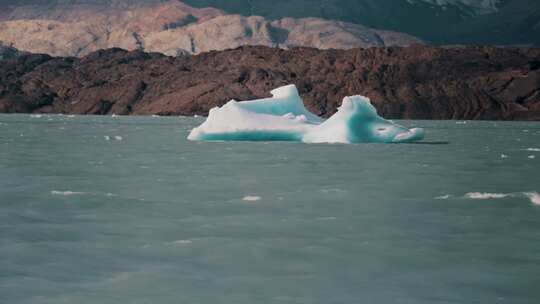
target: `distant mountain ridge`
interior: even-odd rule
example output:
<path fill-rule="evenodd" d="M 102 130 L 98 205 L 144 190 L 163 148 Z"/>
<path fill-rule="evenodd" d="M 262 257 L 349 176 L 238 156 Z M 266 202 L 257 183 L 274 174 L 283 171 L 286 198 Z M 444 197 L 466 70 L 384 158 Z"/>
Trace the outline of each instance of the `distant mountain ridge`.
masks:
<path fill-rule="evenodd" d="M 26 51 L 45 53 L 60 56 L 81 56 L 100 49 L 118 47 L 130 50 L 137 49 L 171 55 L 194 54 L 202 52 L 232 48 L 242 45 L 261 45 L 285 48 L 303 46 L 324 49 L 332 48 L 345 49 L 359 47 L 406 45 L 417 43 L 444 45 L 540 46 L 540 1 L 536 0 L 296 0 L 55 0 L 0 0 L 0 40 Z"/>
<path fill-rule="evenodd" d="M 210 6 L 224 10 L 230 13 L 236 13 L 244 15 L 260 15 L 270 19 L 278 19 L 286 16 L 300 18 L 308 16 L 334 20 L 344 21 L 376 28 L 404 32 L 420 38 L 427 42 L 438 45 L 451 44 L 527 45 L 540 46 L 540 1 L 536 0 L 354 0 L 274 0 L 270 1 L 262 0 L 185 0 L 185 2 L 196 7 L 205 7 Z"/>
<path fill-rule="evenodd" d="M 409 3 L 414 4 L 418 2 L 423 2 L 444 7 L 460 5 L 464 7 L 468 8 L 478 14 L 482 14 L 493 13 L 498 10 L 498 5 L 500 5 L 503 0 L 407 0 Z"/>
<path fill-rule="evenodd" d="M 297 46 L 313 47 L 323 49 L 333 48 L 344 49 L 360 47 L 399 45 L 403 46 L 422 42 L 422 40 L 407 34 L 384 30 L 379 30 L 356 24 L 310 17 L 302 18 L 291 18 L 287 17 L 269 20 L 260 16 L 245 16 L 234 14 L 228 14 L 221 10 L 209 7 L 194 8 L 179 1 L 165 1 L 151 0 L 147 1 L 129 0 L 101 1 L 75 0 L 73 1 L 59 1 L 51 4 L 13 5 L 7 6 L 0 17 L 0 41 L 12 44 L 19 49 L 37 53 L 45 53 L 57 56 L 83 56 L 91 52 L 101 49 L 116 47 L 132 50 L 138 49 L 150 52 L 158 52 L 170 55 L 194 54 L 214 50 L 221 50 L 246 45 L 259 45 L 286 48 Z"/>
<path fill-rule="evenodd" d="M 452 44 L 474 44 L 540 46 L 540 1 L 536 0 L 353 0 L 217 0 L 181 0 L 186 4 L 196 8 L 212 8 L 226 14 L 239 14 L 245 17 L 261 16 L 270 22 L 288 17 L 295 18 L 317 18 L 334 21 L 341 21 L 378 29 L 409 34 L 431 44 L 439 45 Z M 111 9 L 116 10 L 135 6 L 144 7 L 159 5 L 167 1 L 157 0 L 0 0 L 0 20 L 29 19 L 43 18 L 56 20 L 61 16 L 50 13 L 57 7 L 73 6 L 84 7 L 101 7 L 101 11 L 106 14 Z"/>

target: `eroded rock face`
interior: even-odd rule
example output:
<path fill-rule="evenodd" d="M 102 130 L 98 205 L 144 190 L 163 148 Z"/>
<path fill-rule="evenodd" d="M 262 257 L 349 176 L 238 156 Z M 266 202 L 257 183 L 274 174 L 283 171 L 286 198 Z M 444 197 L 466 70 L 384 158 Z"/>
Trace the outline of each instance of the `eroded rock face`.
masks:
<path fill-rule="evenodd" d="M 314 113 L 328 117 L 335 112 L 343 97 L 358 94 L 370 97 L 382 116 L 390 118 L 433 119 L 540 119 L 540 49 L 503 49 L 487 47 L 473 47 L 444 49 L 418 45 L 405 48 L 396 47 L 343 50 L 321 50 L 306 48 L 284 49 L 246 46 L 231 50 L 205 53 L 195 56 L 167 57 L 161 54 L 113 49 L 98 51 L 82 58 L 54 58 L 47 55 L 26 55 L 0 62 L 0 112 L 66 113 L 83 114 L 122 114 L 205 115 L 213 106 L 222 105 L 231 99 L 244 100 L 266 97 L 271 89 L 290 83 L 296 84 L 308 109 Z"/>
<path fill-rule="evenodd" d="M 91 52 L 106 48 L 118 47 L 130 50 L 140 50 L 163 53 L 172 56 L 233 48 L 244 45 L 278 46 L 284 48 L 295 46 L 346 49 L 358 47 L 404 45 L 422 42 L 418 38 L 402 33 L 377 30 L 356 24 L 313 18 L 269 20 L 259 16 L 246 17 L 228 14 L 213 8 L 194 8 L 177 1 L 134 1 L 122 0 L 104 4 L 78 3 L 58 4 L 51 6 L 37 5 L 17 6 L 0 14 L 0 41 L 13 44 L 18 49 L 36 53 L 44 53 L 55 56 L 83 56 Z"/>

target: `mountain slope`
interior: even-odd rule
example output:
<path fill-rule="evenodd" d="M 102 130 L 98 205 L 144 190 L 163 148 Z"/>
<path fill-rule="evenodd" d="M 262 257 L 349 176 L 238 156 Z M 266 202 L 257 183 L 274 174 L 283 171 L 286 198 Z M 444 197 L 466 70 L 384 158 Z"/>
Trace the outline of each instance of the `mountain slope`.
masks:
<path fill-rule="evenodd" d="M 520 45 L 540 45 L 540 1 L 534 0 L 512 0 L 501 4 L 497 12 L 483 15 L 465 21 L 453 27 L 449 35 L 455 37 L 460 37 L 461 43 L 473 43 L 503 45 L 507 44 Z"/>
<path fill-rule="evenodd" d="M 389 31 L 377 30 L 357 24 L 314 18 L 285 18 L 274 20 L 268 20 L 260 16 L 251 16 L 231 15 L 212 8 L 194 8 L 177 1 L 156 1 L 144 2 L 120 0 L 101 5 L 80 2 L 52 5 L 13 6 L 3 14 L 4 21 L 0 23 L 0 40 L 10 43 L 22 50 L 59 56 L 83 56 L 96 50 L 113 47 L 119 47 L 130 50 L 137 49 L 154 52 L 160 52 L 168 55 L 191 54 L 213 50 L 220 50 L 246 45 L 278 46 L 285 48 L 296 46 L 314 47 L 323 49 L 334 48 L 345 49 L 359 47 L 405 45 L 423 42 L 410 35 Z"/>
<path fill-rule="evenodd" d="M 511 49 L 470 47 L 447 49 L 418 46 L 406 48 L 393 47 L 345 50 L 324 50 L 297 48 L 290 50 L 262 47 L 243 47 L 232 50 L 204 53 L 196 56 L 166 57 L 157 53 L 150 54 L 137 51 L 129 52 L 118 49 L 102 50 L 81 58 L 55 58 L 45 55 L 25 55 L 0 63 L 0 112 L 70 113 L 79 114 L 145 114 L 182 115 L 207 114 L 212 107 L 223 104 L 231 99 L 244 100 L 268 96 L 270 89 L 292 82 L 297 85 L 308 109 L 317 114 L 328 117 L 335 112 L 344 96 L 360 94 L 370 97 L 383 116 L 391 118 L 444 119 L 540 119 L 540 49 Z"/>
<path fill-rule="evenodd" d="M 470 10 L 476 14 L 484 14 L 493 13 L 498 10 L 498 6 L 502 0 L 407 0 L 409 3 L 414 4 L 419 2 L 423 2 L 443 7 L 454 6 L 461 6 L 466 9 Z"/>
<path fill-rule="evenodd" d="M 300 18 L 309 16 L 344 21 L 381 29 L 386 29 L 408 33 L 435 44 L 463 44 L 467 43 L 478 44 L 512 44 L 539 45 L 536 33 L 538 29 L 537 25 L 540 19 L 536 13 L 540 8 L 540 1 L 534 0 L 354 0 L 275 0 L 271 1 L 261 0 L 185 0 L 185 2 L 197 7 L 213 6 L 231 13 L 238 13 L 244 15 L 259 15 L 272 19 L 277 19 L 285 17 L 293 17 Z M 490 31 L 498 30 L 499 34 L 489 33 L 485 34 L 485 30 Z M 511 27 L 506 27 L 507 23 L 511 21 Z"/>
<path fill-rule="evenodd" d="M 5 60 L 14 58 L 20 56 L 24 54 L 24 52 L 20 52 L 20 51 L 10 46 L 3 45 L 3 44 L 0 40 L 0 60 Z"/>
<path fill-rule="evenodd" d="M 221 10 L 220 14 L 239 14 L 245 17 L 262 16 L 269 22 L 289 17 L 298 19 L 307 18 L 317 18 L 335 21 L 341 21 L 383 30 L 389 30 L 408 34 L 433 44 L 480 44 L 503 45 L 540 45 L 538 31 L 540 1 L 534 0 L 354 0 L 224 0 L 183 0 L 183 2 L 199 9 L 206 8 L 212 15 Z M 66 22 L 74 22 L 91 10 L 99 12 L 96 16 L 102 15 L 110 17 L 138 7 L 139 9 L 160 6 L 168 1 L 154 0 L 0 0 L 0 20 L 42 19 Z M 66 7 L 77 7 L 73 12 L 67 12 Z M 177 4 L 181 1 L 171 1 Z"/>

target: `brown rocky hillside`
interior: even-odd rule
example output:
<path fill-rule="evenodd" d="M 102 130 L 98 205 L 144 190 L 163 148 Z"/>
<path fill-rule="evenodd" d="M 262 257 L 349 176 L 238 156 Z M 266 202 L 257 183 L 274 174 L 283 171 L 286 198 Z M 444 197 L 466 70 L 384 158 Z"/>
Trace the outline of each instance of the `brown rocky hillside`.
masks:
<path fill-rule="evenodd" d="M 209 52 L 194 56 L 168 57 L 158 53 L 130 52 L 119 49 L 101 50 L 84 57 L 54 58 L 47 55 L 24 55 L 0 62 L 0 112 L 99 114 L 149 114 L 182 115 L 206 114 L 210 108 L 223 104 L 231 99 L 243 100 L 267 96 L 270 89 L 292 82 L 297 85 L 308 109 L 319 115 L 328 116 L 335 112 L 344 96 L 359 94 L 369 96 L 384 117 L 394 118 L 437 119 L 540 119 L 540 49 L 506 49 L 486 47 L 475 47 L 444 49 L 417 45 L 405 48 L 398 47 L 343 50 L 320 50 L 308 48 L 283 49 L 263 47 L 242 47 L 230 50 Z"/>

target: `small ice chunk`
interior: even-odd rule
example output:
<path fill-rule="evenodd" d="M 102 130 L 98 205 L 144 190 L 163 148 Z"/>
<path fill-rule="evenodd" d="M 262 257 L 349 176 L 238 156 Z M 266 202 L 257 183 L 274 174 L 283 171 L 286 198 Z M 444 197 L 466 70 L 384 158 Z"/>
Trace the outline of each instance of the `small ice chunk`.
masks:
<path fill-rule="evenodd" d="M 109 141 L 110 140 L 110 136 L 105 135 L 104 137 L 106 141 Z"/>
<path fill-rule="evenodd" d="M 483 200 L 492 199 L 497 199 L 504 198 L 510 196 L 510 194 L 498 193 L 486 193 L 476 192 L 466 193 L 465 196 L 466 198 Z"/>
<path fill-rule="evenodd" d="M 466 198 L 482 200 L 494 199 L 498 199 L 510 197 L 515 198 L 521 198 L 525 197 L 529 199 L 531 203 L 536 205 L 540 205 L 540 196 L 537 192 L 531 191 L 533 192 L 526 192 L 504 193 L 490 193 L 472 192 L 465 195 Z"/>
<path fill-rule="evenodd" d="M 114 140 L 121 141 L 123 140 L 123 137 L 121 136 L 115 136 L 114 138 L 116 139 Z"/>
<path fill-rule="evenodd" d="M 530 159 L 534 159 L 537 157 L 534 155 L 529 155 L 528 158 Z"/>
<path fill-rule="evenodd" d="M 540 195 L 536 192 L 526 192 L 523 194 L 527 197 L 528 197 L 531 202 L 532 203 L 536 205 L 540 205 Z"/>
<path fill-rule="evenodd" d="M 62 191 L 54 190 L 50 192 L 52 193 L 50 194 L 55 195 L 69 196 L 76 195 L 81 195 L 85 193 L 83 192 L 66 191 Z"/>
<path fill-rule="evenodd" d="M 529 148 L 525 149 L 525 151 L 534 152 L 540 152 L 540 148 Z"/>
<path fill-rule="evenodd" d="M 439 200 L 445 200 L 450 198 L 451 196 L 448 194 L 444 195 L 443 195 L 435 197 L 434 199 Z"/>
<path fill-rule="evenodd" d="M 504 154 L 500 154 L 502 155 L 500 156 L 503 160 L 504 159 L 508 158 L 508 155 Z"/>
<path fill-rule="evenodd" d="M 190 240 L 178 240 L 174 241 L 166 243 L 168 245 L 183 245 L 192 244 L 192 241 Z"/>
<path fill-rule="evenodd" d="M 342 195 L 347 193 L 347 191 L 342 189 L 336 188 L 324 188 L 319 191 L 326 194 Z"/>
<path fill-rule="evenodd" d="M 241 199 L 244 201 L 257 201 L 261 200 L 261 197 L 260 196 L 256 196 L 248 195 L 249 196 L 245 196 Z"/>

